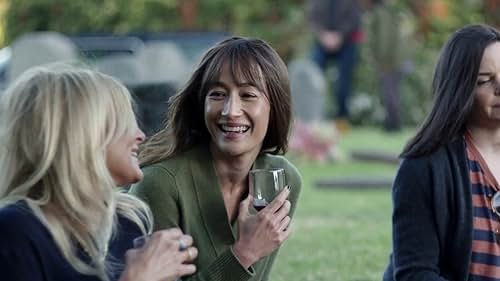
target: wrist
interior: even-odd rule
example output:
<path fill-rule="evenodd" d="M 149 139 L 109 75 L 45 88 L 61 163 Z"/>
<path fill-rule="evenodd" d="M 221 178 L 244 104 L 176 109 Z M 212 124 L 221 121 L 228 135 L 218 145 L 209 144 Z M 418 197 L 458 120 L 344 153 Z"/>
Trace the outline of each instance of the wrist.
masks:
<path fill-rule="evenodd" d="M 120 276 L 119 280 L 117 281 L 136 281 L 140 279 L 134 278 L 137 276 L 133 276 L 136 274 L 134 274 L 127 268 L 125 268 L 125 269 Z"/>
<path fill-rule="evenodd" d="M 122 274 L 119 279 L 118 281 L 130 281 L 130 279 L 124 274 Z"/>
<path fill-rule="evenodd" d="M 233 253 L 242 266 L 246 269 L 247 269 L 257 261 L 259 259 L 254 255 L 250 253 L 253 251 L 250 251 L 246 248 L 242 246 L 237 242 L 232 246 L 232 249 Z"/>

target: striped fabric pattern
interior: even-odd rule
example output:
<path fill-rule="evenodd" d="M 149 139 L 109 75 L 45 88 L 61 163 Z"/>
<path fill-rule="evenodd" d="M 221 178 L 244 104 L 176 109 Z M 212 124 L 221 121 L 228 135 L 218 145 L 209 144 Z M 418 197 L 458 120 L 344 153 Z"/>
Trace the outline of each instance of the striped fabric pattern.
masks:
<path fill-rule="evenodd" d="M 469 134 L 465 135 L 469 168 L 469 175 L 471 183 L 472 193 L 473 217 L 473 230 L 472 253 L 468 280 L 473 281 L 500 281 L 500 235 L 496 235 L 500 229 L 500 218 L 492 211 L 490 201 L 493 196 L 499 189 L 498 184 L 480 153 L 475 146 Z"/>

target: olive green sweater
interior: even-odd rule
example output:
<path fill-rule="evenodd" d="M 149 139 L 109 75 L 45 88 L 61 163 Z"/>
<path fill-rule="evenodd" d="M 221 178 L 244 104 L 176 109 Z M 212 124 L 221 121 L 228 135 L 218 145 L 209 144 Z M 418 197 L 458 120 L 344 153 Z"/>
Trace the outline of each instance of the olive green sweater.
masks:
<path fill-rule="evenodd" d="M 144 178 L 140 183 L 133 185 L 130 192 L 145 200 L 149 204 L 154 216 L 155 230 L 173 227 L 178 227 L 193 237 L 195 246 L 199 249 L 199 254 L 195 262 L 197 269 L 196 273 L 182 279 L 192 281 L 237 281 L 241 280 L 260 281 L 269 280 L 270 271 L 275 259 L 277 251 L 267 257 L 263 258 L 247 269 L 242 266 L 234 255 L 231 247 L 236 241 L 238 232 L 236 223 L 232 225 L 229 221 L 218 181 L 208 146 L 201 145 L 186 152 L 158 163 L 143 168 Z M 291 189 L 289 199 L 293 205 L 289 216 L 293 215 L 301 187 L 301 180 L 299 172 L 285 157 L 266 154 L 261 154 L 254 163 L 254 168 L 284 168 L 287 182 Z"/>

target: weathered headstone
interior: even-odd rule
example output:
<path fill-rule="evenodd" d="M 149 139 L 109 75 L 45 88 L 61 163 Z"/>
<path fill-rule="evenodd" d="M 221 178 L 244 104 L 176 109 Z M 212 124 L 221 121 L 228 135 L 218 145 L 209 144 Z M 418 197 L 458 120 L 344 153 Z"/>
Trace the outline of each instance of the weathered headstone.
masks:
<path fill-rule="evenodd" d="M 12 45 L 12 55 L 7 72 L 7 80 L 11 81 L 17 78 L 24 71 L 31 67 L 56 62 L 66 62 L 70 63 L 78 61 L 78 50 L 71 40 L 61 34 L 54 32 L 34 32 L 32 33 L 28 33 L 15 40 Z"/>
<path fill-rule="evenodd" d="M 145 82 L 150 83 L 168 83 L 176 87 L 180 87 L 187 81 L 190 69 L 184 54 L 180 48 L 175 44 L 171 42 L 148 42 L 143 49 L 140 50 L 137 54 L 137 58 L 142 65 L 145 71 Z"/>
<path fill-rule="evenodd" d="M 142 64 L 138 60 L 136 56 L 131 54 L 119 54 L 121 55 L 116 55 L 104 57 L 96 60 L 96 67 L 99 71 L 114 77 L 118 79 L 122 82 L 127 85 L 134 85 L 144 83 L 145 77 L 145 72 Z"/>
<path fill-rule="evenodd" d="M 319 179 L 314 182 L 315 186 L 319 188 L 330 189 L 348 189 L 352 190 L 354 189 L 358 189 L 391 188 L 394 179 L 390 177 L 370 177 L 357 176 L 353 177 L 345 177 L 325 179 Z"/>
<path fill-rule="evenodd" d="M 320 121 L 323 117 L 323 109 L 325 102 L 325 98 L 326 84 L 324 75 L 314 62 L 310 61 L 311 60 L 300 59 L 291 62 L 288 67 L 291 86 L 291 91 L 293 102 L 293 107 L 296 118 L 305 122 Z"/>

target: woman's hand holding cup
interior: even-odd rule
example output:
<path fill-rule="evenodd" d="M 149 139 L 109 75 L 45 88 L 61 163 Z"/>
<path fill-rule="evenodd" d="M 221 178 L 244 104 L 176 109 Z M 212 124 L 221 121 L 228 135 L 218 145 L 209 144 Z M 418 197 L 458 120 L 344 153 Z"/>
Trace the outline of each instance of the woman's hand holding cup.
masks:
<path fill-rule="evenodd" d="M 233 251 L 240 262 L 245 268 L 249 267 L 260 259 L 271 254 L 275 250 L 290 236 L 290 230 L 289 226 L 291 219 L 289 215 L 291 204 L 287 199 L 290 192 L 288 187 L 280 191 L 277 197 L 268 205 L 256 214 L 253 215 L 249 213 L 249 205 L 254 200 L 250 194 L 245 200 L 240 203 L 240 207 L 238 219 L 239 227 L 239 237 L 233 246 Z"/>
<path fill-rule="evenodd" d="M 126 265 L 120 281 L 171 281 L 176 280 L 182 276 L 192 274 L 196 271 L 195 265 L 191 264 L 198 254 L 198 250 L 192 246 L 193 240 L 191 236 L 183 234 L 180 229 L 175 228 L 171 229 L 156 231 L 151 235 L 143 236 L 139 237 L 134 240 L 135 248 L 127 251 L 126 256 Z"/>

